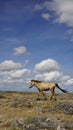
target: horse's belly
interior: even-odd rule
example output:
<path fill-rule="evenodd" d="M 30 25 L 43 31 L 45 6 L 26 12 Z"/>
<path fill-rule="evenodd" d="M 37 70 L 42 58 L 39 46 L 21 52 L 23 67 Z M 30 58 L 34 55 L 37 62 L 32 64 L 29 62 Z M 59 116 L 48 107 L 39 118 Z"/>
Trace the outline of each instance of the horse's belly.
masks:
<path fill-rule="evenodd" d="M 51 89 L 48 88 L 44 88 L 43 91 L 47 91 Z"/>

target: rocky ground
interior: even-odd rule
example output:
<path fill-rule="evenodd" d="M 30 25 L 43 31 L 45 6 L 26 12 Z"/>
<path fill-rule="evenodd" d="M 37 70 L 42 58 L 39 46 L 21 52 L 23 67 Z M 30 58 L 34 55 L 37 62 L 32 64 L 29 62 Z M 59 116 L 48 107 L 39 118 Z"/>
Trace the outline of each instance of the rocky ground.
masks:
<path fill-rule="evenodd" d="M 48 99 L 48 100 L 44 100 L 41 94 L 40 100 L 37 100 L 37 97 L 38 93 L 26 93 L 8 92 L 0 92 L 0 130 L 73 130 L 73 94 L 58 94 L 57 97 L 57 101 L 52 100 L 51 102 L 49 99 L 50 98 L 50 94 L 46 94 Z"/>

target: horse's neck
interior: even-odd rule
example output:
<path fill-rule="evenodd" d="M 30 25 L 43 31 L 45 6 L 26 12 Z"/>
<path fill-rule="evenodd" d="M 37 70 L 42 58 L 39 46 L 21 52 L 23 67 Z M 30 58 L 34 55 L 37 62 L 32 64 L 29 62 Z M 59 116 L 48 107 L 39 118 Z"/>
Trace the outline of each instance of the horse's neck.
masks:
<path fill-rule="evenodd" d="M 35 82 L 35 85 L 38 89 L 40 85 L 40 81 L 39 83 Z"/>

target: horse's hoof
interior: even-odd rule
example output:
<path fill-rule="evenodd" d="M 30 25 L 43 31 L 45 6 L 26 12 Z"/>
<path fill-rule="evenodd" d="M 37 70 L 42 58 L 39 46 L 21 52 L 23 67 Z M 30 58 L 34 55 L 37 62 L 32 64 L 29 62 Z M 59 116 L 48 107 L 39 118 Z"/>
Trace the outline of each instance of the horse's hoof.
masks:
<path fill-rule="evenodd" d="M 35 99 L 38 100 L 40 100 L 40 98 Z"/>
<path fill-rule="evenodd" d="M 52 99 L 53 98 L 50 98 L 50 102 Z"/>
<path fill-rule="evenodd" d="M 57 101 L 57 99 L 53 99 L 56 101 Z"/>
<path fill-rule="evenodd" d="M 46 100 L 47 100 L 47 98 L 43 99 Z"/>

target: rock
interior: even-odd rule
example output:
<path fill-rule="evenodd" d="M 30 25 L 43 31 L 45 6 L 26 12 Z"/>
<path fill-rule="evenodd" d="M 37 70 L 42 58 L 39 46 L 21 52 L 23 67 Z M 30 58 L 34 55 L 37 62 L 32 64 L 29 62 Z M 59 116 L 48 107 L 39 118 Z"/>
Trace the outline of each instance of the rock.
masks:
<path fill-rule="evenodd" d="M 42 111 L 40 107 L 36 107 L 35 110 L 38 114 L 42 114 Z"/>
<path fill-rule="evenodd" d="M 60 110 L 64 112 L 65 114 L 69 114 L 72 115 L 73 113 L 73 104 L 68 103 L 64 102 L 66 103 L 57 103 L 55 107 L 55 108 Z"/>
<path fill-rule="evenodd" d="M 33 124 L 30 124 L 25 126 L 26 130 L 36 130 L 36 128 L 35 124 L 31 123 Z"/>
<path fill-rule="evenodd" d="M 11 123 L 11 125 L 16 127 L 17 128 L 24 128 L 25 126 L 25 118 L 21 118 L 21 119 L 16 120 Z"/>
<path fill-rule="evenodd" d="M 65 114 L 69 114 L 72 115 L 73 113 L 73 106 L 71 105 L 67 105 L 69 106 L 65 106 L 64 111 Z"/>
<path fill-rule="evenodd" d="M 73 128 L 73 122 L 64 122 L 60 124 L 57 128 L 57 130 L 70 130 L 71 129 L 72 130 Z"/>
<path fill-rule="evenodd" d="M 58 126 L 57 129 L 58 130 L 65 130 L 67 129 L 60 127 L 62 126 Z"/>
<path fill-rule="evenodd" d="M 55 130 L 56 127 L 57 129 L 57 127 L 60 122 L 61 121 L 57 118 L 48 118 L 45 116 L 41 117 L 41 116 L 37 117 L 31 117 L 20 119 L 17 120 L 12 123 L 11 125 L 16 127 L 17 128 L 21 128 L 23 130 L 23 128 L 27 130 L 50 130 L 48 129 L 53 130 L 51 129 Z"/>

